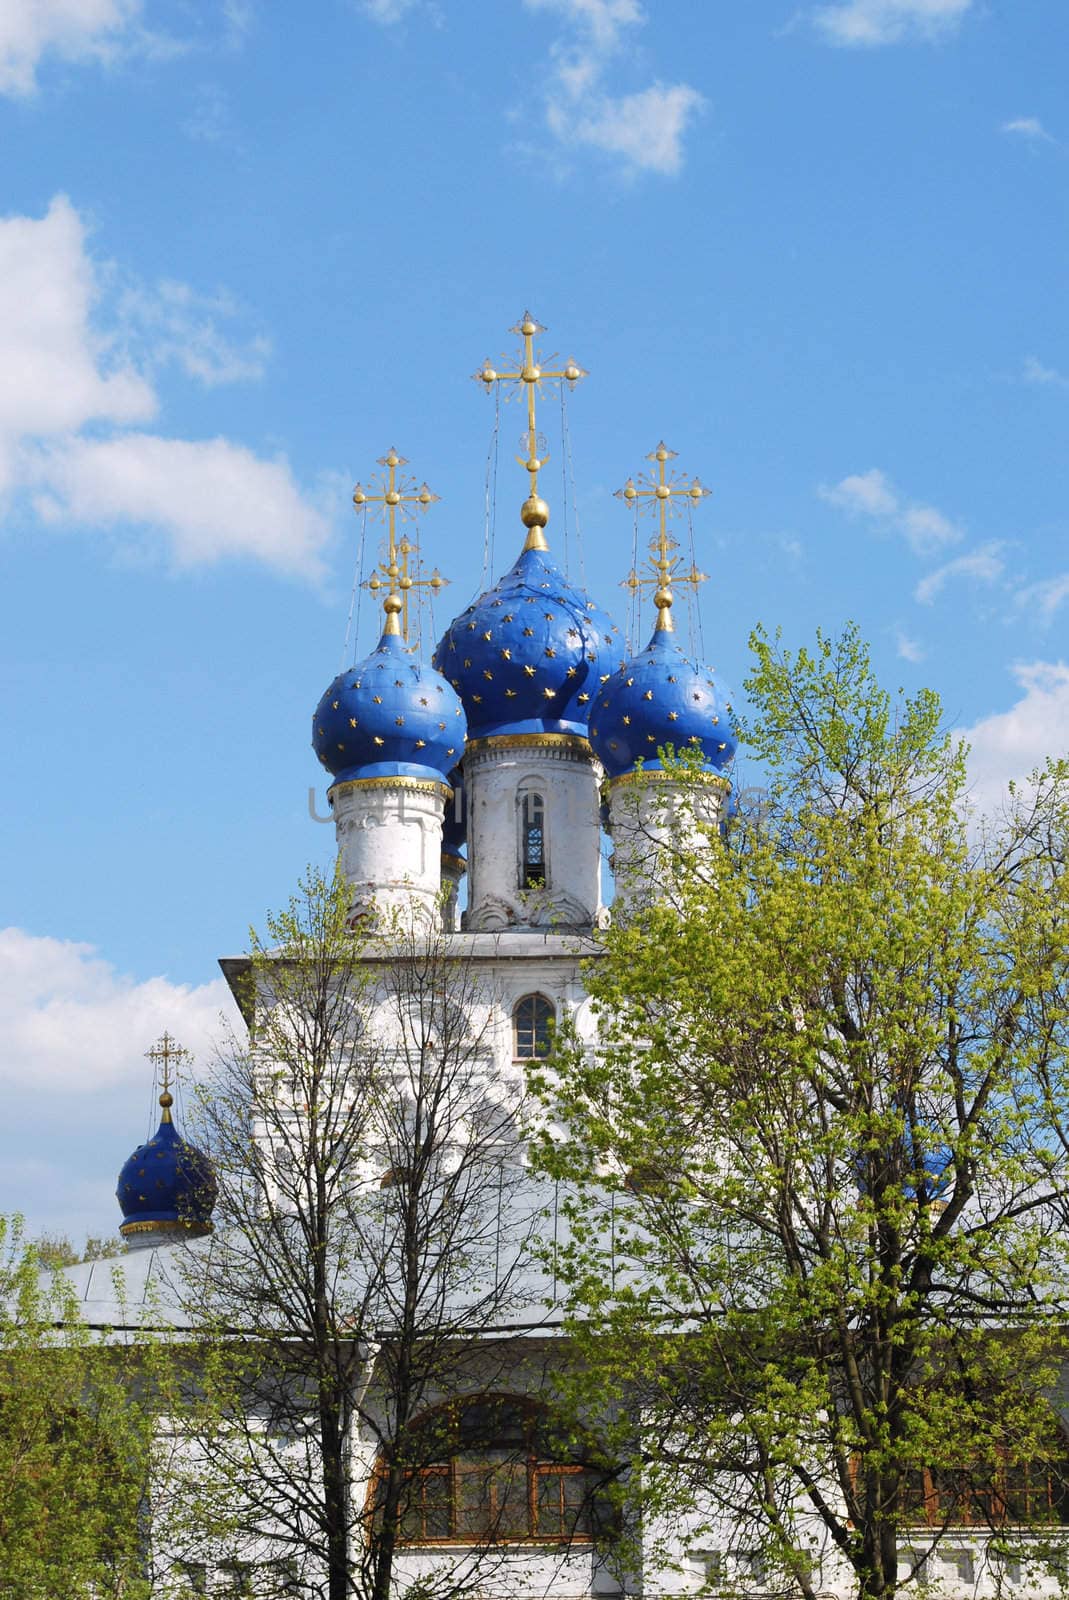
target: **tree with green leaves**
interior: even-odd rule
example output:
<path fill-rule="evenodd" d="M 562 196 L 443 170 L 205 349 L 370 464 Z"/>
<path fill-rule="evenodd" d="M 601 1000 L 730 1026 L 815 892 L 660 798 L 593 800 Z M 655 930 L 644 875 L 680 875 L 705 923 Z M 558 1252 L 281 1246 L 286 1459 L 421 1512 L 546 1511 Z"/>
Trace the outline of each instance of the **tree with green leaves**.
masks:
<path fill-rule="evenodd" d="M 186 1252 L 184 1295 L 197 1345 L 196 1381 L 180 1421 L 185 1447 L 173 1455 L 171 1496 L 184 1502 L 188 1566 L 231 1559 L 274 1568 L 291 1593 L 341 1600 L 389 1600 L 427 1453 L 442 1450 L 440 1433 L 417 1424 L 427 1409 L 494 1383 L 513 1358 L 504 1341 L 481 1337 L 516 1318 L 524 1240 L 538 1220 L 512 1205 L 521 1172 L 516 1156 L 519 1099 L 493 1080 L 492 1007 L 474 970 L 441 933 L 397 919 L 352 928 L 349 884 L 310 873 L 288 907 L 253 938 L 241 988 L 249 1035 L 232 1038 L 203 1082 L 197 1142 L 211 1154 L 218 1182 L 214 1239 Z M 461 1578 L 452 1561 L 434 1564 L 420 1576 L 425 1600 L 469 1589 L 477 1553 L 473 1550 Z M 184 1469 L 187 1492 L 174 1495 Z"/>
<path fill-rule="evenodd" d="M 45 1273 L 37 1249 L 25 1239 L 21 1218 L 0 1218 L 0 1595 L 5 1600 L 138 1600 L 149 1595 L 144 1519 L 154 1425 L 153 1408 L 143 1402 L 144 1354 L 121 1338 L 84 1327 L 70 1284 L 58 1273 Z"/>
<path fill-rule="evenodd" d="M 970 808 L 965 750 L 942 730 L 939 700 L 928 691 L 896 703 L 877 683 L 856 630 L 793 654 L 758 631 L 743 744 L 769 777 L 766 803 L 720 832 L 699 825 L 662 844 L 658 898 L 609 930 L 586 975 L 601 1038 L 593 1051 L 564 1036 L 538 1087 L 550 1113 L 537 1158 L 571 1193 L 572 1243 L 555 1258 L 570 1299 L 570 1328 L 586 1370 L 571 1386 L 581 1401 L 619 1410 L 615 1446 L 629 1460 L 641 1515 L 705 1554 L 712 1588 L 759 1587 L 811 1600 L 832 1586 L 875 1600 L 929 1578 L 949 1532 L 970 1528 L 993 1577 L 1015 1561 L 1065 1572 L 1059 1529 L 1069 1518 L 1069 1443 L 1056 1404 L 1069 1298 L 1069 762 L 1054 760 L 1010 796 L 1000 817 L 980 817 Z M 676 789 L 704 781 L 691 763 L 679 763 Z"/>
<path fill-rule="evenodd" d="M 34 1251 L 41 1265 L 51 1269 L 59 1269 L 84 1262 L 110 1259 L 123 1255 L 123 1245 L 121 1240 L 88 1235 L 80 1251 L 67 1235 L 59 1233 L 46 1233 L 33 1241 Z"/>

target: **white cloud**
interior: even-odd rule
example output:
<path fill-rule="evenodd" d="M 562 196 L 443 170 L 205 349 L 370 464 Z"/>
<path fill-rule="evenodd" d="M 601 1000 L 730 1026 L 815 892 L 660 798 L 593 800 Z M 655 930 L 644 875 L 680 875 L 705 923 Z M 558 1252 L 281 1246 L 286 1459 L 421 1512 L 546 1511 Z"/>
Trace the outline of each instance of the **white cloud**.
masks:
<path fill-rule="evenodd" d="M 86 1098 L 121 1085 L 144 1086 L 148 1071 L 143 1055 L 165 1028 L 197 1056 L 206 1057 L 220 1032 L 220 1014 L 237 1017 L 225 982 L 220 978 L 201 985 L 180 985 L 161 975 L 140 982 L 119 972 L 90 945 L 32 934 L 17 927 L 0 928 L 0 1080 L 8 1090 Z"/>
<path fill-rule="evenodd" d="M 1023 779 L 1049 756 L 1064 756 L 1069 750 L 1069 666 L 1064 662 L 1037 661 L 1015 665 L 1014 675 L 1024 694 L 1009 710 L 983 718 L 963 733 L 971 747 L 969 765 L 973 801 L 983 812 L 993 812 L 1004 797 L 1008 781 Z"/>
<path fill-rule="evenodd" d="M 925 652 L 919 641 L 907 634 L 901 629 L 896 629 L 896 650 L 899 657 L 911 663 L 918 663 L 925 659 Z"/>
<path fill-rule="evenodd" d="M 966 554 L 952 560 L 925 576 L 917 585 L 914 591 L 914 597 L 920 604 L 931 604 L 948 583 L 959 578 L 965 578 L 984 583 L 994 583 L 1004 572 L 1004 563 L 999 552 L 1001 548 L 999 542 L 991 541 Z"/>
<path fill-rule="evenodd" d="M 974 0 L 843 0 L 843 3 L 819 6 L 812 14 L 815 25 L 832 44 L 849 47 L 875 47 L 911 39 L 932 40 L 953 31 L 971 8 Z"/>
<path fill-rule="evenodd" d="M 524 0 L 529 9 L 539 11 L 556 11 L 575 27 L 586 34 L 595 48 L 607 53 L 615 50 L 620 43 L 622 32 L 625 28 L 642 24 L 647 20 L 638 0 Z"/>
<path fill-rule="evenodd" d="M 361 10 L 373 20 L 383 25 L 391 25 L 400 21 L 417 4 L 419 0 L 361 0 Z"/>
<path fill-rule="evenodd" d="M 101 332 L 101 295 L 82 220 L 66 198 L 58 197 L 43 218 L 0 217 L 0 497 L 25 499 L 45 522 L 72 521 L 85 528 L 128 528 L 135 543 L 154 534 L 180 567 L 238 556 L 255 558 L 285 574 L 317 578 L 331 526 L 321 507 L 301 490 L 284 460 L 267 460 L 228 439 L 184 440 L 127 428 L 154 419 L 160 407 L 150 374 L 168 361 L 204 383 L 215 384 L 261 374 L 267 342 L 255 337 L 236 344 L 222 333 L 219 320 L 233 311 L 225 297 L 202 298 L 181 283 L 163 283 L 152 293 L 127 290 L 113 319 L 125 324 L 122 337 Z"/>
<path fill-rule="evenodd" d="M 1039 119 L 1034 117 L 1022 117 L 1003 122 L 1000 126 L 1000 132 L 1017 135 L 1029 140 L 1042 142 L 1057 143 L 1053 136 L 1046 130 Z"/>
<path fill-rule="evenodd" d="M 529 10 L 557 13 L 571 32 L 552 46 L 554 73 L 546 98 L 546 124 L 563 147 L 588 147 L 622 159 L 624 173 L 653 172 L 672 177 L 682 169 L 684 139 L 694 119 L 706 105 L 703 96 L 688 83 L 667 84 L 657 81 L 635 92 L 615 96 L 603 86 L 608 65 L 628 44 L 627 30 L 643 25 L 647 18 L 638 0 L 523 0 Z"/>
<path fill-rule="evenodd" d="M 142 366 L 157 367 L 171 362 L 209 387 L 263 377 L 271 342 L 257 334 L 240 343 L 231 340 L 221 331 L 220 322 L 238 315 L 238 308 L 229 295 L 202 296 L 185 284 L 164 279 L 151 291 L 141 287 L 126 289 L 120 298 L 118 312 L 128 345 L 132 339 L 139 350 Z"/>
<path fill-rule="evenodd" d="M 125 361 L 115 361 L 108 341 L 92 331 L 89 317 L 97 296 L 93 270 L 85 250 L 85 228 L 70 202 L 62 196 L 53 201 L 43 220 L 17 216 L 0 220 L 0 440 L 12 441 L 17 434 L 42 435 L 77 429 L 90 422 L 124 423 L 151 419 L 157 409 L 151 385 Z"/>
<path fill-rule="evenodd" d="M 1054 577 L 1031 584 L 1018 590 L 1015 597 L 1016 604 L 1020 610 L 1032 613 L 1041 624 L 1048 624 L 1060 608 L 1069 598 L 1069 571 Z"/>
<path fill-rule="evenodd" d="M 1024 381 L 1033 385 L 1069 389 L 1069 378 L 1057 370 L 1044 365 L 1034 356 L 1030 356 L 1025 359 L 1023 374 Z"/>
<path fill-rule="evenodd" d="M 683 159 L 682 140 L 691 116 L 704 104 L 702 95 L 686 84 L 667 86 L 656 83 L 645 90 L 613 100 L 605 96 L 595 96 L 590 114 L 577 114 L 554 104 L 546 115 L 551 129 L 566 143 L 582 144 L 622 157 L 634 170 L 648 170 L 671 176 L 679 172 Z"/>
<path fill-rule="evenodd" d="M 0 0 L 0 94 L 24 96 L 35 91 L 37 69 L 43 57 L 52 54 L 69 61 L 106 61 L 112 58 L 121 40 L 137 21 L 141 11 L 140 0 Z"/>
<path fill-rule="evenodd" d="M 27 1210 L 31 1233 L 59 1230 L 80 1244 L 86 1232 L 113 1236 L 121 1219 L 113 1192 L 120 1163 L 155 1126 L 159 1116 L 146 1054 L 165 1029 L 194 1054 L 191 1077 L 203 1076 L 218 1041 L 230 1027 L 242 1032 L 226 983 L 220 978 L 200 984 L 181 984 L 161 975 L 141 981 L 119 971 L 92 946 L 10 928 L 0 929 L 0 1076 L 5 1112 L 0 1134 L 0 1211 Z M 185 1132 L 187 1099 L 178 1080 L 178 1124 Z"/>
<path fill-rule="evenodd" d="M 849 475 L 833 486 L 821 486 L 819 493 L 826 501 L 852 513 L 889 517 L 897 512 L 899 503 L 898 498 L 885 474 L 879 469 L 874 468 L 863 474 Z"/>
<path fill-rule="evenodd" d="M 929 554 L 963 538 L 961 528 L 933 506 L 904 499 L 881 469 L 873 468 L 864 473 L 849 475 L 833 486 L 820 486 L 818 493 L 822 499 L 851 515 L 869 518 L 883 525 L 885 530 L 901 534 L 916 554 Z"/>
<path fill-rule="evenodd" d="M 321 551 L 328 525 L 325 515 L 305 500 L 285 460 L 267 461 L 225 438 L 191 441 L 128 432 L 106 440 L 75 438 L 54 443 L 26 462 L 25 476 L 37 485 L 34 504 L 45 523 L 97 528 L 130 525 L 165 535 L 177 567 L 209 565 L 236 557 L 252 557 L 283 573 L 312 580 L 322 577 Z"/>

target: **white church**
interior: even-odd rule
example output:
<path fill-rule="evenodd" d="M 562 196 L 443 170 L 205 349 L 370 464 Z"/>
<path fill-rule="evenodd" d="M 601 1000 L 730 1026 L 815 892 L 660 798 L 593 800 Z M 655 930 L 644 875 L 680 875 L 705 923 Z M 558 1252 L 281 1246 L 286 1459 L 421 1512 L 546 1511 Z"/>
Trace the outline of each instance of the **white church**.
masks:
<path fill-rule="evenodd" d="M 566 1360 L 546 1250 L 516 1269 L 516 1237 L 553 1236 L 552 1193 L 523 1183 L 518 1110 L 528 1067 L 546 1054 L 555 1028 L 567 1025 L 594 1042 L 581 965 L 607 921 L 658 891 L 662 845 L 684 829 L 693 844 L 728 810 L 735 745 L 730 694 L 714 672 L 685 653 L 673 620 L 673 600 L 702 576 L 669 534 L 671 515 L 690 511 L 707 493 L 699 481 L 679 475 L 664 444 L 652 451 L 649 470 L 620 492 L 626 506 L 653 513 L 649 576 L 632 569 L 632 590 L 650 592 L 649 643 L 632 654 L 618 625 L 557 565 L 546 533 L 551 513 L 537 486 L 546 453 L 536 426 L 536 398 L 547 384 L 573 384 L 585 374 L 572 362 L 550 372 L 539 366 L 538 324 L 527 314 L 516 328 L 523 346 L 514 371 L 476 373 L 486 388 L 511 383 L 527 403 L 528 482 L 514 564 L 446 628 L 430 660 L 420 659 L 409 618 L 424 579 L 402 525 L 434 498 L 405 475 L 405 461 L 391 449 L 376 482 L 355 492 L 357 510 L 381 514 L 387 529 L 382 561 L 369 587 L 383 596 L 381 636 L 372 653 L 334 678 L 313 716 L 313 749 L 329 776 L 328 792 L 354 936 L 383 974 L 373 979 L 381 1037 L 396 1033 L 399 991 L 390 991 L 390 938 L 375 929 L 402 927 L 463 967 L 474 1076 L 464 1081 L 518 1176 L 497 1201 L 482 1169 L 469 1168 L 470 1199 L 479 1209 L 465 1269 L 498 1292 L 456 1314 L 479 1349 L 455 1370 L 451 1389 L 429 1380 L 424 1414 L 449 1406 L 448 1444 L 411 1470 L 391 1592 L 444 1593 L 446 1571 L 472 1595 L 582 1600 L 589 1596 L 765 1593 L 760 1571 L 728 1570 L 707 1536 L 691 1545 L 685 1526 L 676 1530 L 674 1559 L 640 1529 L 625 1562 L 614 1561 L 599 1508 L 599 1466 L 555 1442 L 546 1407 L 553 1371 Z M 180 1259 L 210 1260 L 226 1250 L 211 1164 L 180 1138 L 166 1082 L 160 1131 L 130 1157 L 119 1180 L 127 1306 L 166 1307 L 178 1339 L 189 1324 Z M 236 1548 L 168 1552 L 164 1530 L 152 1533 L 160 1594 L 323 1593 L 306 1559 L 263 1526 Z M 369 1347 L 357 1374 L 363 1387 L 351 1427 L 351 1495 L 365 1501 L 382 1477 L 381 1438 L 373 1423 L 377 1352 Z M 949 1541 L 928 1576 L 945 1594 L 973 1594 L 989 1589 L 968 1541 Z M 87 1321 L 102 1328 L 120 1319 L 108 1262 L 70 1268 Z M 388 1193 L 395 1155 L 387 1138 L 361 1155 L 370 1193 Z M 701 782 L 681 788 L 664 748 L 688 751 Z M 247 960 L 221 962 L 248 1015 Z M 611 839 L 614 896 L 606 903 L 605 834 Z M 449 1292 L 464 1299 L 463 1269 L 457 1264 Z M 470 1106 L 456 1120 L 472 1126 Z"/>

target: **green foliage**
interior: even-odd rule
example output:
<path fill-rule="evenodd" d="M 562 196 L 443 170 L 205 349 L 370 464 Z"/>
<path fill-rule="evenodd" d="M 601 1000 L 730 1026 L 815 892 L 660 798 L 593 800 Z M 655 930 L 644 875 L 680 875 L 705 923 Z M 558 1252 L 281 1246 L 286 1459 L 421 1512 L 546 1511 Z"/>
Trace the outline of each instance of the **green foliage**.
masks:
<path fill-rule="evenodd" d="M 70 1285 L 59 1275 L 48 1281 L 36 1248 L 24 1239 L 21 1219 L 0 1219 L 0 1595 L 6 1600 L 136 1600 L 147 1595 L 143 1518 L 152 1430 L 151 1417 L 136 1395 L 144 1364 L 138 1354 L 120 1342 L 99 1338 L 82 1324 Z"/>
<path fill-rule="evenodd" d="M 33 1249 L 41 1266 L 55 1270 L 80 1263 L 114 1258 L 122 1254 L 121 1241 L 88 1235 L 80 1252 L 66 1234 L 44 1234 L 33 1242 Z"/>
<path fill-rule="evenodd" d="M 856 629 L 792 655 L 758 632 L 746 740 L 771 776 L 770 805 L 678 859 L 664 899 L 610 930 L 586 975 L 602 1039 L 596 1055 L 564 1037 L 539 1088 L 564 1136 L 542 1139 L 541 1167 L 570 1186 L 573 1242 L 555 1261 L 571 1295 L 573 1333 L 589 1365 L 585 1399 L 624 1408 L 615 1441 L 634 1460 L 646 1515 L 711 1504 L 709 1539 L 736 1556 L 759 1554 L 787 1594 L 815 1595 L 838 1561 L 865 1597 L 894 1595 L 900 1547 L 927 1552 L 950 1524 L 987 1518 L 1005 1540 L 1004 1485 L 1014 1473 L 1063 1474 L 1068 1451 L 1050 1408 L 1067 1300 L 1069 945 L 1069 764 L 1051 762 L 1000 819 L 982 825 L 968 810 L 964 751 L 941 731 L 939 700 L 928 691 L 898 705 L 876 683 Z M 917 1473 L 935 1471 L 944 1488 L 918 1529 Z"/>

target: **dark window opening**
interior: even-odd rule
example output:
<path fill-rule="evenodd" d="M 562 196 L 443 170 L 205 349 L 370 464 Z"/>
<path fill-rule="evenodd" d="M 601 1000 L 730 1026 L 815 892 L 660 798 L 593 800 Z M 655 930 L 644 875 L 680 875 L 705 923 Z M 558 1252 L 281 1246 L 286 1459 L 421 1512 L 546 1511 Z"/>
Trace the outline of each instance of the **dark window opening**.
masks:
<path fill-rule="evenodd" d="M 528 889 L 544 886 L 547 880 L 545 828 L 545 809 L 542 795 L 534 792 L 527 792 L 522 796 L 521 841 L 521 888 Z"/>
<path fill-rule="evenodd" d="M 556 1019 L 554 1006 L 542 995 L 534 994 L 523 997 L 517 1002 L 513 1011 L 513 1059 L 517 1061 L 543 1059 L 550 1055 L 552 1043 L 552 1031 Z"/>

